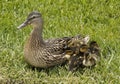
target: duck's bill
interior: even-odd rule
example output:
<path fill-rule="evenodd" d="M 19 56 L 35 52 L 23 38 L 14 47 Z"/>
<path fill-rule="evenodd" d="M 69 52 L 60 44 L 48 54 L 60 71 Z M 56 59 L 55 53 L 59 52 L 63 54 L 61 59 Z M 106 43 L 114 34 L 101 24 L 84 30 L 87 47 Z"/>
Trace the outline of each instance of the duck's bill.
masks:
<path fill-rule="evenodd" d="M 26 21 L 22 23 L 22 24 L 17 27 L 19 29 L 23 28 L 28 25 L 28 20 L 26 20 Z"/>

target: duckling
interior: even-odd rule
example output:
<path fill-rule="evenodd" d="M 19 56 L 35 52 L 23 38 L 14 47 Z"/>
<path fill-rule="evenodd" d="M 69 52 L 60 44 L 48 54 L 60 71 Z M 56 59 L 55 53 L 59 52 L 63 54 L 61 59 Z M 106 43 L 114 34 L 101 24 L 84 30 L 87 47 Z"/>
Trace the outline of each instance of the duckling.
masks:
<path fill-rule="evenodd" d="M 68 41 L 68 46 L 72 46 L 70 47 L 74 46 L 72 47 L 79 46 L 82 44 L 87 44 L 89 42 L 90 38 L 88 35 L 84 37 L 85 36 L 78 35 L 74 37 L 72 37 L 72 40 Z M 83 38 L 84 38 L 84 39 L 83 40 Z"/>
<path fill-rule="evenodd" d="M 27 21 L 24 21 L 19 27 L 18 25 L 18 29 L 20 29 L 26 27 L 28 25 L 32 25 L 33 29 L 29 37 L 29 38 L 25 44 L 24 49 L 24 57 L 27 63 L 35 67 L 46 68 L 57 65 L 61 64 L 65 62 L 66 62 L 67 59 L 65 51 L 71 49 L 69 48 L 68 47 L 68 42 L 73 39 L 77 37 L 65 37 L 61 38 L 44 40 L 42 36 L 43 26 L 43 22 L 44 24 L 41 13 L 34 11 L 35 12 L 31 12 L 28 16 L 26 20 Z M 80 41 L 85 42 L 86 42 L 86 38 L 84 38 Z"/>
<path fill-rule="evenodd" d="M 95 66 L 97 61 L 98 63 L 100 60 L 100 49 L 96 41 L 91 41 L 89 45 L 89 47 L 88 52 L 85 52 L 83 63 L 84 66 L 88 67 Z"/>
<path fill-rule="evenodd" d="M 100 56 L 100 49 L 97 42 L 95 41 L 91 41 L 90 44 L 90 48 L 89 48 L 92 54 L 96 54 L 96 55 Z"/>

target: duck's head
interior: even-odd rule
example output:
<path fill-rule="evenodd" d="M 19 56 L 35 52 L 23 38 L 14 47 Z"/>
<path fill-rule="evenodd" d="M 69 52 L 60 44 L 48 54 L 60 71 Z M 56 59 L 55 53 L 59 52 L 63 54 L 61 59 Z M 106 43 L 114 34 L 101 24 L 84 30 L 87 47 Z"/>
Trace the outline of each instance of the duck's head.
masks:
<path fill-rule="evenodd" d="M 16 28 L 20 29 L 23 28 L 26 26 L 31 24 L 32 26 L 36 27 L 38 25 L 42 25 L 43 23 L 42 16 L 39 12 L 35 11 L 33 12 L 31 12 L 28 16 L 26 20 L 20 25 Z"/>

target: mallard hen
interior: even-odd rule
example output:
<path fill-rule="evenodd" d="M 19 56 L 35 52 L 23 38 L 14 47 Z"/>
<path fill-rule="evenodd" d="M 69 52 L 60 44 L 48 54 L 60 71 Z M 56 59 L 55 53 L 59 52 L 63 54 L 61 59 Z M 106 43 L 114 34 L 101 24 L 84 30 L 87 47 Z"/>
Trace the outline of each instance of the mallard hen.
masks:
<path fill-rule="evenodd" d="M 33 27 L 33 31 L 31 33 L 29 38 L 25 44 L 24 49 L 24 56 L 26 61 L 31 65 L 35 67 L 38 67 L 45 68 L 57 65 L 63 63 L 70 57 L 69 55 L 65 53 L 65 51 L 71 49 L 69 48 L 68 47 L 68 43 L 77 38 L 79 38 L 78 36 L 76 37 L 67 37 L 59 38 L 55 39 L 43 40 L 42 34 L 43 26 L 43 22 L 42 15 L 38 12 L 31 12 L 28 16 L 25 22 L 23 22 L 19 27 L 18 25 L 18 29 L 20 29 L 28 25 L 32 25 Z M 81 43 L 85 43 L 88 42 L 88 38 L 90 37 L 86 37 L 81 39 L 81 37 L 80 37 L 80 41 Z"/>

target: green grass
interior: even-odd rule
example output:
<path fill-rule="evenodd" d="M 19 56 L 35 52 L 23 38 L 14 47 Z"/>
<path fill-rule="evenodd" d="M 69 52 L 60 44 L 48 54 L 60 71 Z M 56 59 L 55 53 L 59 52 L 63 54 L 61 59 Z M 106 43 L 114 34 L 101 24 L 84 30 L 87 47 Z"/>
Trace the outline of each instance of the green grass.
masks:
<path fill-rule="evenodd" d="M 52 0 L 24 0 L 26 1 L 18 0 L 1 0 L 0 3 L 0 11 L 1 9 L 0 16 L 0 83 L 10 82 L 13 83 L 23 83 L 27 84 L 31 83 L 45 83 L 43 84 L 49 83 L 54 84 L 58 83 L 63 84 L 113 84 L 119 84 L 120 82 L 120 0 L 58 0 L 60 1 Z M 38 10 L 37 11 L 41 12 L 44 18 L 44 30 L 43 35 L 45 39 L 49 38 L 53 38 L 67 36 L 71 36 L 79 34 L 89 35 L 91 38 L 91 40 L 96 40 L 99 44 L 101 48 L 101 53 L 102 57 L 100 63 L 95 67 L 91 69 L 86 68 L 82 70 L 82 69 L 74 73 L 69 72 L 67 69 L 68 66 L 58 66 L 51 68 L 47 69 L 43 69 L 41 70 L 36 68 L 34 69 L 30 66 L 24 61 L 23 52 L 23 48 L 24 44 L 32 29 L 31 26 L 29 26 L 21 30 L 17 30 L 17 26 L 21 24 L 26 18 L 29 13 L 34 10 Z"/>

